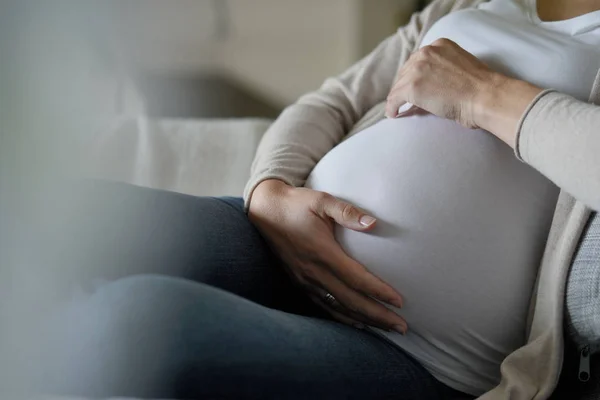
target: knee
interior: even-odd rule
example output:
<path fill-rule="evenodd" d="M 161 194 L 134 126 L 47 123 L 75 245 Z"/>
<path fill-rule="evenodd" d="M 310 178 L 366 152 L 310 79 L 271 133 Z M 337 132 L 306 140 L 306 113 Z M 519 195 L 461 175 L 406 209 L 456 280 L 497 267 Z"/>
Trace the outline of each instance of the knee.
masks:
<path fill-rule="evenodd" d="M 84 302 L 68 308 L 55 319 L 50 351 L 52 363 L 45 375 L 48 379 L 45 384 L 61 394 L 105 396 L 134 394 L 138 396 L 148 394 L 171 395 L 168 382 L 173 372 L 170 367 L 177 364 L 176 358 L 182 356 L 186 350 L 178 331 L 192 302 L 180 290 L 186 287 L 186 281 L 158 276 L 137 276 L 120 280 L 106 285 Z"/>
<path fill-rule="evenodd" d="M 166 345 L 171 336 L 170 332 L 181 323 L 186 311 L 191 305 L 191 298 L 185 295 L 185 288 L 192 283 L 180 279 L 149 275 L 141 275 L 121 279 L 108 284 L 101 288 L 82 304 L 74 307 L 72 314 L 66 317 L 72 322 L 77 321 L 73 332 L 80 340 L 91 341 L 105 350 L 113 350 L 117 354 L 126 354 L 134 351 L 140 355 L 152 349 L 157 350 Z"/>

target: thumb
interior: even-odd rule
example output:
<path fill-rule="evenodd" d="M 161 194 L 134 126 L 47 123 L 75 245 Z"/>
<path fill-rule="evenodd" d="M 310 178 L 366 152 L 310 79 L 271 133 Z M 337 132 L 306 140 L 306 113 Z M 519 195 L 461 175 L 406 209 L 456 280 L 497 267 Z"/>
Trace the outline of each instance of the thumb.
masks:
<path fill-rule="evenodd" d="M 323 204 L 324 214 L 331 218 L 338 224 L 346 228 L 358 231 L 367 231 L 373 228 L 376 223 L 376 219 L 358 208 L 348 203 L 339 200 L 332 196 Z"/>

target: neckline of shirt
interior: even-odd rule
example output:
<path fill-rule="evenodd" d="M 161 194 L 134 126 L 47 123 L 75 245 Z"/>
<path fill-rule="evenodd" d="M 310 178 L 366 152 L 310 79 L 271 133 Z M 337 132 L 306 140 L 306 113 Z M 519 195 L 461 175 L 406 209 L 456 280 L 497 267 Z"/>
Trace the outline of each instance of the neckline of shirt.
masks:
<path fill-rule="evenodd" d="M 584 34 L 596 29 L 600 27 L 600 10 L 594 11 L 571 18 L 558 21 L 543 21 L 539 16 L 537 9 L 537 0 L 526 0 L 527 10 L 527 15 L 534 24 L 538 25 L 573 36 Z"/>

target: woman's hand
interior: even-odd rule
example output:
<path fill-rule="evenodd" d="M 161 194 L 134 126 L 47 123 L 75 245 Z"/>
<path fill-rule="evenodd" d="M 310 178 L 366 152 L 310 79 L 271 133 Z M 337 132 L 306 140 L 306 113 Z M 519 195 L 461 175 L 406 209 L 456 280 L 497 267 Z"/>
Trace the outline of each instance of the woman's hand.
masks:
<path fill-rule="evenodd" d="M 408 102 L 435 115 L 454 120 L 469 128 L 478 128 L 474 110 L 478 95 L 488 87 L 495 79 L 494 72 L 488 68 L 485 64 L 450 40 L 446 39 L 439 39 L 430 45 L 422 48 L 413 54 L 399 72 L 397 81 L 388 95 L 386 109 L 386 116 L 391 118 L 398 117 L 398 108 Z"/>
<path fill-rule="evenodd" d="M 422 48 L 413 54 L 399 72 L 397 81 L 388 95 L 386 109 L 386 116 L 392 118 L 413 114 L 416 107 L 441 117 L 451 119 L 469 128 L 480 128 L 490 131 L 508 144 L 514 147 L 518 121 L 529 104 L 541 90 L 529 83 L 513 79 L 492 71 L 487 65 L 452 41 L 447 39 L 440 39 L 429 45 Z M 398 115 L 398 108 L 407 103 L 413 104 L 412 108 Z"/>
<path fill-rule="evenodd" d="M 372 274 L 363 266 L 348 256 L 334 238 L 334 223 L 358 231 L 367 231 L 374 227 L 376 220 L 357 208 L 325 193 L 305 188 L 293 188 L 278 180 L 268 180 L 261 183 L 254 191 L 249 210 L 249 218 L 258 228 L 285 264 L 293 280 L 307 291 L 310 297 L 341 322 L 359 327 L 364 324 L 405 333 L 408 325 L 402 318 L 374 299 L 399 307 L 402 307 L 402 298 L 393 288 Z M 333 295 L 336 301 L 327 301 L 327 294 Z"/>

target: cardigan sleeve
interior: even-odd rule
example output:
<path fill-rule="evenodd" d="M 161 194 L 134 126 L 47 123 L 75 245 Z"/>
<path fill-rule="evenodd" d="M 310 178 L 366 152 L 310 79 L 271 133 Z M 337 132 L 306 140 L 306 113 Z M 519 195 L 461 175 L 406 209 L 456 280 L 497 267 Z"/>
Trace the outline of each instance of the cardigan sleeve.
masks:
<path fill-rule="evenodd" d="M 547 91 L 535 99 L 524 115 L 519 126 L 516 151 L 518 157 L 538 170 L 562 189 L 597 211 L 600 210 L 600 106 L 580 101 L 568 95 Z"/>

